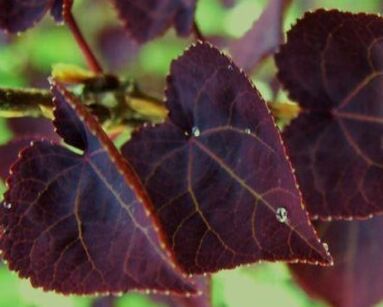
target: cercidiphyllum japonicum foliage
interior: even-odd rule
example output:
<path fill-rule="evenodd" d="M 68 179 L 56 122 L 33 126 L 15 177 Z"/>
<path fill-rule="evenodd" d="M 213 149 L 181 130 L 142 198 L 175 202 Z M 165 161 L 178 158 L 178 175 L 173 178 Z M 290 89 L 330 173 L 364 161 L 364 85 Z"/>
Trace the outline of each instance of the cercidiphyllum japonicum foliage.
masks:
<path fill-rule="evenodd" d="M 319 10 L 312 13 L 307 13 L 288 33 L 287 42 L 276 56 L 276 61 L 279 71 L 278 76 L 288 91 L 291 98 L 299 103 L 302 113 L 282 132 L 291 159 L 294 166 L 304 199 L 311 216 L 323 218 L 349 218 L 366 217 L 383 211 L 383 160 L 382 149 L 383 119 L 382 99 L 383 19 L 377 15 L 342 13 L 344 12 Z"/>
<path fill-rule="evenodd" d="M 168 120 L 163 124 L 138 130 L 122 148 L 123 155 L 136 170 L 146 188 L 154 206 L 154 210 L 162 225 L 167 240 L 184 270 L 190 273 L 212 272 L 259 260 L 284 260 L 326 263 L 332 262 L 312 229 L 305 211 L 288 161 L 283 148 L 279 134 L 263 100 L 248 80 L 230 60 L 208 44 L 196 44 L 172 64 L 166 92 L 166 106 L 170 111 Z M 281 211 L 286 212 L 286 216 L 278 217 Z"/>
<path fill-rule="evenodd" d="M 276 57 L 279 79 L 288 91 L 291 98 L 299 103 L 302 112 L 282 133 L 300 185 L 304 201 L 311 216 L 329 222 L 319 221 L 315 223 L 321 238 L 326 241 L 333 256 L 335 265 L 330 268 L 319 268 L 291 265 L 291 269 L 297 280 L 308 293 L 315 297 L 323 299 L 333 306 L 362 307 L 374 305 L 382 299 L 381 262 L 381 216 L 373 217 L 382 213 L 383 169 L 382 141 L 383 127 L 382 96 L 383 20 L 379 15 L 365 14 L 354 14 L 335 11 L 318 10 L 307 14 L 288 32 L 287 43 L 283 45 Z M 335 219 L 347 221 L 330 221 Z"/>
<path fill-rule="evenodd" d="M 60 84 L 53 83 L 55 125 L 57 132 L 66 143 L 79 149 L 83 154 L 74 153 L 64 147 L 41 141 L 24 150 L 21 157 L 13 167 L 1 213 L 3 229 L 1 247 L 10 268 L 31 279 L 33 285 L 66 293 L 120 292 L 135 289 L 147 289 L 187 294 L 196 291 L 177 269 L 169 254 L 162 251 L 167 245 L 185 272 L 193 273 L 211 272 L 259 260 L 284 260 L 326 264 L 331 263 L 331 258 L 317 237 L 301 204 L 300 196 L 278 132 L 264 102 L 248 80 L 230 60 L 208 44 L 197 44 L 174 62 L 168 81 L 167 101 L 171 119 L 161 126 L 144 129 L 123 147 L 123 153 L 128 165 L 91 114 L 87 113 L 84 106 Z M 161 170 L 169 155 L 178 152 L 178 164 L 172 163 L 173 174 Z M 236 202 L 226 199 L 230 194 L 243 196 Z M 167 189 L 167 199 L 160 199 L 163 189 Z M 144 215 L 151 210 L 156 222 Z M 182 71 L 195 72 L 185 79 Z M 207 57 L 211 65 L 206 65 L 201 61 Z M 163 234 L 158 237 L 155 231 L 159 227 Z M 224 88 L 218 86 L 224 79 L 227 84 Z M 205 91 L 206 87 L 211 89 L 212 97 Z M 183 203 L 173 203 L 179 198 L 183 199 Z M 243 156 L 243 160 L 235 159 L 237 155 Z M 274 165 L 265 169 L 262 164 Z M 216 183 L 207 191 L 210 182 Z M 208 120 L 207 114 L 216 114 Z M 194 69 L 187 66 L 194 62 Z M 255 166 L 250 171 L 248 164 Z M 178 184 L 171 179 L 177 178 Z"/>
<path fill-rule="evenodd" d="M 76 153 L 64 146 L 40 140 L 28 147 L 31 135 L 11 141 L 3 151 L 10 158 L 25 147 L 8 180 L 9 187 L 1 212 L 2 236 L 1 247 L 10 268 L 31 279 L 33 285 L 66 293 L 120 292 L 136 289 L 186 294 L 201 290 L 207 295 L 206 278 L 186 279 L 182 271 L 193 273 L 210 272 L 260 260 L 286 260 L 325 264 L 332 262 L 325 247 L 321 244 L 308 218 L 279 134 L 263 100 L 234 63 L 209 44 L 196 44 L 173 63 L 167 83 L 166 102 L 170 115 L 163 125 L 139 129 L 123 149 L 124 159 L 94 118 L 81 106 L 81 102 L 56 81 L 53 87 L 56 108 L 54 125 L 65 142 L 77 148 Z M 320 10 L 306 15 L 288 34 L 288 40 L 276 57 L 280 80 L 301 109 L 299 117 L 286 128 L 283 135 L 311 218 L 332 219 L 368 218 L 367 221 L 316 222 L 315 226 L 335 256 L 335 267 L 326 268 L 301 264 L 290 266 L 304 289 L 336 306 L 370 306 L 381 299 L 378 270 L 359 270 L 366 263 L 379 264 L 379 245 L 375 239 L 379 230 L 379 217 L 370 218 L 381 210 L 380 112 L 381 46 L 382 20 L 379 16 Z M 156 0 L 157 6 L 150 6 L 148 1 L 115 1 L 113 3 L 130 36 L 142 43 L 160 35 L 173 25 L 179 35 L 185 36 L 196 30 L 194 19 L 196 1 Z M 241 66 L 250 71 L 283 40 L 280 29 L 283 13 L 289 2 L 274 0 L 247 34 L 231 45 L 233 55 L 241 60 Z M 0 27 L 10 32 L 20 32 L 32 26 L 48 11 L 60 22 L 64 1 L 0 1 Z M 251 46 L 254 37 L 264 37 L 262 29 L 268 30 L 267 38 L 255 46 L 253 56 L 239 56 L 238 46 Z M 208 304 L 208 295 L 200 300 L 180 299 L 179 304 Z M 8 169 L 12 159 L 6 158 L 0 167 Z M 57 142 L 59 137 L 48 131 L 47 138 Z M 98 201 L 90 201 L 89 189 L 98 191 L 93 195 Z M 357 289 L 363 292 L 358 298 L 352 295 Z M 335 294 L 333 284 L 342 286 Z M 315 282 L 309 277 L 313 274 L 319 278 Z"/>

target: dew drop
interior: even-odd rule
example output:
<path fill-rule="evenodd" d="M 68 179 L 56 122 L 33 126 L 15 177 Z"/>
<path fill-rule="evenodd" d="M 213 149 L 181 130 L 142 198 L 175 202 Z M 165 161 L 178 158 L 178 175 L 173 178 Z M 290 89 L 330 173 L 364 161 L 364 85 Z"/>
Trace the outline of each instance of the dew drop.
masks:
<path fill-rule="evenodd" d="M 326 251 L 327 253 L 329 250 L 329 248 L 327 243 L 322 243 L 324 248 Z"/>
<path fill-rule="evenodd" d="M 228 71 L 229 70 L 233 70 L 233 66 L 231 64 L 227 66 Z"/>
<path fill-rule="evenodd" d="M 185 136 L 189 136 L 189 132 L 185 131 L 184 134 Z"/>
<path fill-rule="evenodd" d="M 243 131 L 247 134 L 251 134 L 251 130 L 248 128 Z"/>
<path fill-rule="evenodd" d="M 284 223 L 287 221 L 288 217 L 288 213 L 286 209 L 282 207 L 278 207 L 280 208 L 277 208 L 276 213 L 276 217 L 279 222 Z"/>
<path fill-rule="evenodd" d="M 12 208 L 12 204 L 10 203 L 4 202 L 3 205 L 4 208 L 7 209 L 11 209 Z"/>
<path fill-rule="evenodd" d="M 197 137 L 200 136 L 200 131 L 198 127 L 194 127 L 193 126 L 192 131 L 193 136 Z"/>

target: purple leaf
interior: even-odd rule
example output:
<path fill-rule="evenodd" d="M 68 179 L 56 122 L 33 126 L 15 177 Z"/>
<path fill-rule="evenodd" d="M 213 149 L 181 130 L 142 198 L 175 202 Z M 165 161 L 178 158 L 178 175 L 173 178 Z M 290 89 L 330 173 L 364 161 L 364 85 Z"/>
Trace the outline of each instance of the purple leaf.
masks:
<path fill-rule="evenodd" d="M 177 32 L 181 36 L 188 36 L 192 30 L 196 0 L 142 0 L 138 1 L 134 0 L 112 0 L 120 18 L 123 22 L 127 30 L 132 37 L 139 42 L 143 43 L 147 41 L 163 34 L 169 27 L 174 26 Z"/>
<path fill-rule="evenodd" d="M 3 229 L 0 244 L 4 259 L 8 261 L 10 269 L 18 272 L 19 276 L 30 278 L 33 286 L 68 294 L 116 293 L 136 289 L 146 289 L 185 294 L 193 292 L 193 288 L 171 261 L 155 231 L 156 227 L 149 215 L 150 202 L 136 177 L 102 129 L 96 120 L 75 97 L 65 90 L 63 86 L 54 82 L 53 86 L 54 102 L 56 107 L 54 123 L 58 133 L 68 145 L 75 146 L 82 153 L 76 153 L 65 147 L 41 140 L 22 152 L 22 156 L 12 168 L 13 174 L 8 180 L 9 187 L 0 211 L 0 224 Z"/>
<path fill-rule="evenodd" d="M 137 43 L 133 39 L 129 37 L 124 29 L 120 27 L 107 27 L 101 31 L 98 35 L 97 39 L 98 43 L 98 47 L 103 59 L 107 62 L 108 67 L 111 71 L 115 71 L 123 69 L 124 67 L 138 55 L 139 47 Z"/>
<path fill-rule="evenodd" d="M 32 139 L 28 138 L 16 138 L 3 145 L 0 145 L 0 180 L 4 180 L 8 177 L 10 168 L 11 166 L 16 160 L 20 151 L 29 145 Z"/>
<path fill-rule="evenodd" d="M 172 64 L 166 95 L 170 117 L 164 124 L 139 130 L 123 148 L 123 154 L 133 166 L 145 185 L 154 205 L 167 241 L 172 247 L 180 264 L 189 273 L 213 272 L 260 260 L 284 260 L 328 264 L 331 259 L 318 239 L 309 221 L 301 200 L 290 165 L 286 157 L 279 134 L 264 102 L 257 91 L 233 63 L 216 49 L 207 44 L 197 44 Z"/>
<path fill-rule="evenodd" d="M 255 21 L 251 29 L 241 38 L 233 42 L 230 47 L 230 51 L 236 64 L 243 68 L 246 72 L 250 72 L 254 70 L 263 58 L 275 52 L 280 44 L 283 42 L 283 16 L 291 1 L 292 0 L 269 0 L 268 4 L 257 21 Z"/>
<path fill-rule="evenodd" d="M 0 28 L 7 31 L 14 33 L 23 31 L 31 27 L 35 24 L 42 18 L 52 5 L 51 0 L 0 0 Z"/>
<path fill-rule="evenodd" d="M 9 128 L 16 137 L 24 137 L 28 136 L 35 135 L 41 136 L 55 141 L 59 141 L 59 139 L 54 131 L 54 127 L 51 121 L 46 119 L 42 118 L 22 117 L 24 118 L 13 118 L 8 120 L 7 124 Z"/>
<path fill-rule="evenodd" d="M 323 240 L 327 241 L 334 258 L 334 267 L 317 267 L 297 264 L 290 267 L 299 284 L 310 294 L 314 297 L 327 301 L 331 306 L 344 307 L 368 307 L 376 304 L 383 299 L 383 282 L 382 278 L 383 274 L 383 245 L 381 233 L 383 228 L 383 217 L 377 217 L 364 221 L 352 221 L 320 222 L 316 223 L 317 229 Z"/>
<path fill-rule="evenodd" d="M 288 40 L 276 57 L 280 80 L 289 92 L 291 98 L 299 103 L 302 111 L 298 118 L 285 130 L 284 137 L 290 156 L 296 171 L 298 182 L 301 187 L 304 200 L 311 216 L 325 219 L 336 218 L 359 218 L 383 212 L 383 156 L 382 148 L 383 122 L 383 97 L 381 89 L 383 84 L 382 57 L 383 19 L 376 15 L 343 13 L 338 11 L 329 11 L 319 10 L 312 13 L 307 13 L 288 34 Z"/>
<path fill-rule="evenodd" d="M 8 125 L 14 134 L 14 138 L 6 144 L 0 145 L 0 179 L 5 180 L 9 173 L 10 167 L 17 159 L 18 155 L 21 151 L 21 150 L 29 145 L 31 141 L 39 140 L 43 138 L 49 140 L 58 140 L 57 135 L 54 133 L 52 124 L 49 120 L 30 118 L 16 118 L 8 121 Z"/>
<path fill-rule="evenodd" d="M 197 287 L 198 291 L 202 293 L 198 296 L 190 297 L 191 298 L 186 297 L 163 295 L 152 295 L 151 300 L 157 303 L 163 304 L 168 307 L 212 307 L 211 300 L 211 277 L 209 276 L 206 277 L 202 276 L 196 276 L 193 279 Z"/>
<path fill-rule="evenodd" d="M 64 21 L 63 18 L 63 14 L 64 0 L 53 0 L 53 3 L 50 12 L 52 16 L 57 23 L 61 23 Z"/>

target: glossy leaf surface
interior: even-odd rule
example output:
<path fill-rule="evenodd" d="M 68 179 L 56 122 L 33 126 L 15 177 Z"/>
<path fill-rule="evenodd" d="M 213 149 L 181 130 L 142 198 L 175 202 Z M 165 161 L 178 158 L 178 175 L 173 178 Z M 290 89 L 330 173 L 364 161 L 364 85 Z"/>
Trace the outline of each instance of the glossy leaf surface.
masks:
<path fill-rule="evenodd" d="M 52 4 L 52 0 L 0 0 L 0 28 L 7 31 L 14 33 L 23 31 L 31 27 L 41 19 L 49 9 Z"/>
<path fill-rule="evenodd" d="M 308 220 L 277 130 L 264 102 L 248 80 L 230 60 L 208 44 L 196 44 L 172 64 L 166 95 L 170 117 L 164 124 L 139 130 L 123 148 L 123 154 L 134 167 L 144 183 L 153 202 L 168 242 L 172 247 L 179 262 L 188 273 L 210 272 L 260 260 L 297 260 L 326 263 L 330 260 Z"/>
<path fill-rule="evenodd" d="M 313 217 L 328 218 L 353 218 L 364 217 L 383 211 L 383 149 L 382 145 L 383 125 L 383 98 L 381 89 L 383 84 L 383 19 L 376 15 L 356 14 L 319 10 L 305 15 L 288 34 L 288 40 L 276 57 L 276 61 L 279 69 L 279 78 L 289 92 L 291 98 L 298 102 L 303 110 L 299 116 L 284 132 L 284 137 L 308 210 Z"/>
<path fill-rule="evenodd" d="M 306 266 L 298 264 L 290 265 L 291 270 L 299 283 L 307 292 L 313 296 L 326 301 L 333 306 L 342 307 L 368 307 L 374 305 L 383 299 L 383 268 L 382 264 L 383 254 L 383 242 L 381 234 L 383 227 L 383 217 L 376 217 L 365 221 L 353 221 L 317 222 L 316 227 L 322 239 L 328 242 L 331 251 L 334 257 L 335 266 L 331 267 L 322 267 Z"/>
<path fill-rule="evenodd" d="M 292 0 L 269 0 L 268 4 L 262 13 L 258 20 L 256 20 L 249 31 L 242 37 L 231 44 L 230 51 L 236 64 L 243 68 L 246 72 L 250 72 L 256 68 L 263 58 L 275 52 L 279 46 L 283 41 L 283 19 L 284 13 Z"/>
<path fill-rule="evenodd" d="M 170 27 L 174 26 L 178 34 L 182 36 L 186 36 L 191 32 L 193 23 L 196 0 L 142 0 L 138 1 L 134 0 L 112 0 L 120 18 L 123 22 L 130 35 L 137 41 L 142 43 L 161 35 Z"/>
<path fill-rule="evenodd" d="M 53 91 L 56 106 L 54 123 L 58 133 L 68 145 L 75 146 L 80 153 L 76 153 L 63 146 L 44 141 L 37 142 L 23 152 L 22 156 L 12 169 L 13 174 L 8 180 L 9 189 L 6 193 L 4 202 L 0 209 L 1 226 L 4 230 L 0 243 L 4 259 L 8 261 L 10 269 L 17 271 L 20 276 L 29 278 L 34 286 L 63 293 L 85 294 L 128 291 L 134 289 L 153 289 L 178 293 L 192 292 L 193 288 L 189 284 L 175 267 L 164 250 L 153 225 L 152 219 L 148 217 L 146 207 L 149 202 L 139 182 L 94 118 L 80 103 L 59 84 L 54 84 Z"/>

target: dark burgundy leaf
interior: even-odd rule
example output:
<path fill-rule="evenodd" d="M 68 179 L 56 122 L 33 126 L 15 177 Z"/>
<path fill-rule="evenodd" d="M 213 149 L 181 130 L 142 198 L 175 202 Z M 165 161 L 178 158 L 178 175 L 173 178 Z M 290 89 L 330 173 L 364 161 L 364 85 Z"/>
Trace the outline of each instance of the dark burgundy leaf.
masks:
<path fill-rule="evenodd" d="M 190 297 L 190 298 L 186 297 L 163 295 L 152 295 L 151 298 L 154 302 L 160 303 L 168 307 L 212 307 L 211 300 L 211 277 L 209 276 L 206 277 L 202 276 L 197 276 L 192 279 L 195 283 L 200 294 L 199 296 Z"/>
<path fill-rule="evenodd" d="M 137 41 L 142 43 L 161 35 L 170 27 L 174 26 L 178 34 L 182 36 L 186 36 L 191 33 L 194 19 L 194 13 L 196 4 L 196 0 L 117 0 L 112 0 L 120 18 L 123 22 L 130 35 Z"/>
<path fill-rule="evenodd" d="M 365 221 L 355 221 L 317 222 L 316 225 L 322 239 L 328 242 L 331 251 L 334 257 L 335 266 L 327 268 L 301 265 L 299 264 L 289 266 L 300 285 L 310 294 L 315 297 L 325 300 L 333 306 L 340 307 L 368 307 L 374 305 L 383 299 L 383 242 L 381 234 L 383 227 L 383 217 L 376 217 Z"/>
<path fill-rule="evenodd" d="M 55 98 L 55 125 L 59 134 L 68 144 L 76 147 L 84 153 L 76 153 L 65 147 L 46 141 L 40 141 L 23 151 L 22 156 L 12 168 L 13 174 L 8 180 L 9 189 L 6 193 L 3 205 L 0 209 L 0 221 L 4 231 L 1 238 L 0 245 L 4 258 L 8 261 L 10 269 L 17 271 L 20 276 L 30 278 L 33 285 L 62 293 L 82 294 L 119 292 L 135 289 L 152 289 L 177 293 L 190 293 L 194 290 L 171 261 L 156 233 L 152 219 L 148 217 L 149 213 L 149 201 L 138 180 L 101 128 L 94 117 L 87 112 L 82 104 L 59 84 L 53 84 L 53 91 Z"/>
<path fill-rule="evenodd" d="M 0 28 L 7 31 L 14 33 L 23 31 L 31 27 L 41 19 L 50 8 L 52 4 L 52 0 L 0 0 Z"/>
<path fill-rule="evenodd" d="M 129 37 L 124 29 L 120 27 L 107 27 L 100 32 L 97 39 L 98 45 L 98 49 L 100 50 L 102 57 L 106 61 L 108 68 L 112 71 L 121 70 L 132 60 L 138 55 L 139 47 L 136 41 Z"/>
<path fill-rule="evenodd" d="M 57 23 L 59 23 L 63 22 L 63 12 L 64 0 L 53 0 L 53 4 L 50 12 L 52 16 Z"/>
<path fill-rule="evenodd" d="M 230 47 L 230 51 L 236 64 L 242 68 L 247 72 L 253 71 L 263 58 L 275 52 L 278 47 L 283 41 L 283 15 L 292 0 L 269 0 L 269 3 L 257 21 L 255 21 L 251 29 L 241 38 L 233 42 Z"/>
<path fill-rule="evenodd" d="M 0 180 L 4 180 L 8 177 L 10 168 L 13 163 L 17 160 L 18 155 L 21 150 L 22 149 L 28 146 L 31 141 L 31 139 L 27 138 L 18 138 L 12 140 L 5 144 L 0 146 Z"/>
<path fill-rule="evenodd" d="M 230 60 L 208 44 L 197 44 L 172 64 L 171 73 L 168 79 L 167 106 L 170 111 L 170 118 L 162 125 L 140 129 L 123 148 L 123 154 L 135 168 L 145 185 L 152 199 L 167 239 L 174 251 L 179 262 L 188 273 L 210 272 L 260 260 L 283 260 L 328 263 L 331 259 L 319 241 L 309 221 L 301 201 L 294 177 L 284 151 L 279 134 L 264 102 L 248 80 Z"/>
<path fill-rule="evenodd" d="M 288 34 L 288 41 L 276 57 L 281 82 L 287 88 L 292 99 L 298 101 L 303 110 L 298 118 L 284 131 L 284 136 L 292 162 L 296 169 L 298 181 L 302 189 L 303 197 L 310 213 L 313 217 L 328 218 L 353 218 L 364 217 L 383 211 L 383 153 L 382 149 L 383 121 L 383 70 L 383 19 L 377 15 L 342 13 L 343 12 L 319 10 L 313 13 L 307 13 Z"/>
<path fill-rule="evenodd" d="M 54 127 L 51 121 L 46 119 L 40 118 L 25 117 L 21 118 L 15 118 L 8 120 L 7 124 L 9 128 L 13 133 L 17 137 L 24 137 L 34 135 L 39 135 L 53 140 L 58 141 L 59 139 L 54 131 Z"/>
<path fill-rule="evenodd" d="M 7 122 L 14 135 L 14 139 L 5 144 L 0 145 L 0 179 L 4 180 L 9 174 L 9 170 L 11 166 L 17 159 L 18 155 L 22 149 L 28 146 L 31 141 L 38 140 L 42 138 L 50 140 L 58 140 L 57 136 L 54 132 L 52 123 L 48 120 L 31 118 L 19 118 L 15 119 L 12 119 Z"/>

